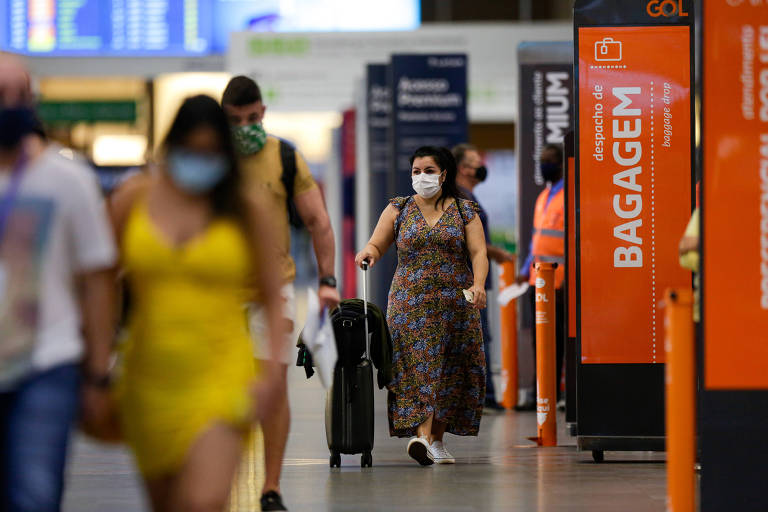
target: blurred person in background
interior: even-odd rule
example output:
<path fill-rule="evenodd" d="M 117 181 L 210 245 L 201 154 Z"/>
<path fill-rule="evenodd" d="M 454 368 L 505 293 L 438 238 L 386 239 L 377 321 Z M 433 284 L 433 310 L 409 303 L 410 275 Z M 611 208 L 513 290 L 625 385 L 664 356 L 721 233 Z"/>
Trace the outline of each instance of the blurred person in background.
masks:
<path fill-rule="evenodd" d="M 694 299 L 693 318 L 696 323 L 700 322 L 700 279 L 699 275 L 700 267 L 700 256 L 699 252 L 700 242 L 700 211 L 699 207 L 700 187 L 700 182 L 696 183 L 696 194 L 695 209 L 690 217 L 689 222 L 679 243 L 679 260 L 681 267 L 689 270 L 694 273 Z"/>
<path fill-rule="evenodd" d="M 94 174 L 87 168 L 58 154 L 57 148 L 46 146 L 33 110 L 29 75 L 22 61 L 0 53 L 0 510 L 11 512 L 54 512 L 60 510 L 65 463 L 71 426 L 81 406 L 85 425 L 98 429 L 106 421 L 105 406 L 109 400 L 107 379 L 113 329 L 114 286 L 111 272 L 116 256 L 107 215 Z"/>
<path fill-rule="evenodd" d="M 359 267 L 367 260 L 372 267 L 395 241 L 397 250 L 398 264 L 389 294 L 387 318 L 393 341 L 394 381 L 389 385 L 388 406 L 390 436 L 413 437 L 407 445 L 407 454 L 423 465 L 454 463 L 455 459 L 447 450 L 443 442 L 444 432 L 472 437 L 478 434 L 485 395 L 485 361 L 480 314 L 486 303 L 485 283 L 488 270 L 485 239 L 477 205 L 463 197 L 456 184 L 457 168 L 452 154 L 447 148 L 421 147 L 411 157 L 412 184 L 416 195 L 393 198 L 383 212 L 367 245 L 355 258 Z"/>
<path fill-rule="evenodd" d="M 540 157 L 540 168 L 546 187 L 537 198 L 534 212 L 533 235 L 526 260 L 519 270 L 518 283 L 528 282 L 533 287 L 529 293 L 532 311 L 535 311 L 535 295 L 532 291 L 537 277 L 532 264 L 539 262 L 557 263 L 555 272 L 556 326 L 556 384 L 558 392 L 558 408 L 564 408 L 565 404 L 561 399 L 560 383 L 561 383 L 565 342 L 564 335 L 565 318 L 564 313 L 565 241 L 565 232 L 563 151 L 561 145 L 547 144 L 542 150 Z M 517 409 L 534 410 L 535 402 L 521 404 Z M 533 330 L 534 358 L 536 353 L 535 329 Z"/>
<path fill-rule="evenodd" d="M 121 265 L 132 296 L 128 326 L 129 336 L 117 390 L 123 434 L 132 448 L 155 511 L 222 511 L 227 504 L 235 471 L 240 463 L 243 443 L 253 421 L 270 415 L 275 397 L 284 393 L 285 377 L 272 363 L 263 365 L 264 380 L 254 389 L 255 374 L 250 341 L 243 312 L 244 290 L 261 289 L 267 316 L 267 335 L 274 349 L 282 334 L 279 284 L 274 268 L 273 243 L 265 212 L 242 193 L 241 178 L 226 116 L 216 100 L 203 95 L 186 99 L 177 113 L 162 147 L 162 158 L 153 176 L 139 176 L 125 183 L 111 198 L 113 220 L 120 247 Z"/>
<path fill-rule="evenodd" d="M 499 264 L 506 262 L 514 262 L 514 255 L 504 249 L 491 244 L 488 215 L 473 193 L 476 186 L 485 181 L 488 173 L 481 156 L 476 147 L 470 144 L 459 144 L 452 149 L 452 153 L 457 163 L 458 171 L 456 181 L 460 192 L 468 199 L 478 204 L 479 212 L 478 214 L 482 223 L 488 258 Z M 487 308 L 480 311 L 486 362 L 486 386 L 485 407 L 492 410 L 503 410 L 502 406 L 497 402 L 491 368 L 491 335 L 489 325 Z M 485 289 L 489 291 L 492 287 L 490 272 L 485 283 Z"/>
<path fill-rule="evenodd" d="M 296 276 L 296 266 L 290 254 L 291 241 L 290 224 L 299 221 L 307 228 L 311 237 L 318 266 L 319 284 L 318 294 L 321 307 L 335 308 L 340 300 L 334 271 L 335 259 L 335 242 L 330 222 L 321 193 L 301 155 L 290 145 L 266 133 L 263 124 L 266 109 L 258 84 L 248 77 L 236 76 L 228 84 L 222 96 L 222 105 L 228 116 L 244 177 L 245 190 L 259 194 L 277 235 L 277 257 L 274 269 L 282 280 L 283 316 L 286 336 L 278 353 L 258 341 L 264 339 L 264 327 L 263 294 L 258 294 L 249 306 L 250 327 L 255 343 L 254 354 L 257 359 L 277 361 L 284 374 L 294 361 L 295 341 L 292 337 L 296 313 L 294 281 Z M 265 480 L 262 492 L 261 505 L 263 511 L 287 510 L 282 501 L 280 482 L 282 464 L 290 428 L 290 409 L 287 391 L 277 404 L 277 413 L 262 422 L 265 450 Z"/>

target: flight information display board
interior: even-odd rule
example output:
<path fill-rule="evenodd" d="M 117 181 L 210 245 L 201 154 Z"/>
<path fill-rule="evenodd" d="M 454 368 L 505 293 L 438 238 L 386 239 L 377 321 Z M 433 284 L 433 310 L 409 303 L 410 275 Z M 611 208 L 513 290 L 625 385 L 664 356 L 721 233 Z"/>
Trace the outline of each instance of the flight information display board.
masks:
<path fill-rule="evenodd" d="M 420 0 L 323 0 L 126 0 L 0 0 L 0 49 L 35 56 L 188 56 L 226 53 L 231 32 L 238 31 L 280 32 L 406 30 L 417 28 L 420 23 Z"/>
<path fill-rule="evenodd" d="M 212 3 L 208 0 L 7 0 L 0 5 L 0 47 L 10 51 L 33 55 L 91 56 L 96 55 L 199 55 L 209 53 L 212 30 Z"/>

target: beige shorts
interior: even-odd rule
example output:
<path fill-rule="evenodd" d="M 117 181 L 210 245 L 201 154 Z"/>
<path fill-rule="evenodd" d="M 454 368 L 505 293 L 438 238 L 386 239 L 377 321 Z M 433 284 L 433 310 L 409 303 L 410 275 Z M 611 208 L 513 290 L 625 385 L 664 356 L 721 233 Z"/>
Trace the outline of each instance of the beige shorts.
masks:
<path fill-rule="evenodd" d="M 281 295 L 284 300 L 283 311 L 284 318 L 290 321 L 295 325 L 293 331 L 287 334 L 283 340 L 279 354 L 275 357 L 272 353 L 267 334 L 267 321 L 265 308 L 260 304 L 248 304 L 248 316 L 250 333 L 253 343 L 254 358 L 264 360 L 275 360 L 281 363 L 289 365 L 294 364 L 296 357 L 296 337 L 295 332 L 296 302 L 294 285 L 290 283 L 283 286 L 281 290 Z"/>

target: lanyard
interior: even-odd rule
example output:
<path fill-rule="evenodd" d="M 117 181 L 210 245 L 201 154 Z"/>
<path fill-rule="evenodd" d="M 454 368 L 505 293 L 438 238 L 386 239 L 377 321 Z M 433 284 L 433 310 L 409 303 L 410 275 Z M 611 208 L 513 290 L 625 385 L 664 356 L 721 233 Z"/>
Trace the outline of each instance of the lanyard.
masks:
<path fill-rule="evenodd" d="M 0 200 L 0 243 L 2 243 L 14 204 L 18 196 L 24 169 L 26 165 L 27 159 L 26 154 L 22 153 L 15 163 L 12 169 L 11 174 L 10 182 L 6 191 Z"/>

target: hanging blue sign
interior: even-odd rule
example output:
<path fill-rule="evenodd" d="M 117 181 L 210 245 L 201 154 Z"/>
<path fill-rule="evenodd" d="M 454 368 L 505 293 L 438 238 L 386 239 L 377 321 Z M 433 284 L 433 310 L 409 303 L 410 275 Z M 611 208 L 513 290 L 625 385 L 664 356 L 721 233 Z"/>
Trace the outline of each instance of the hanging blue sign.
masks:
<path fill-rule="evenodd" d="M 370 225 L 368 229 L 371 234 L 382 212 L 386 207 L 389 199 L 395 195 L 395 186 L 391 163 L 392 159 L 391 128 L 392 97 L 389 82 L 390 65 L 385 64 L 368 64 L 366 72 L 366 113 L 368 144 L 368 164 L 370 172 Z M 387 304 L 389 289 L 396 266 L 396 256 L 393 251 L 387 251 L 377 265 L 377 271 L 372 274 L 370 293 L 371 298 L 375 304 Z"/>
<path fill-rule="evenodd" d="M 393 158 L 391 164 L 393 170 L 396 195 L 412 195 L 409 158 L 419 146 L 444 146 L 450 148 L 454 145 L 468 141 L 467 98 L 467 55 L 461 54 L 403 55 L 392 55 L 390 70 L 390 85 L 392 93 L 392 132 Z"/>

